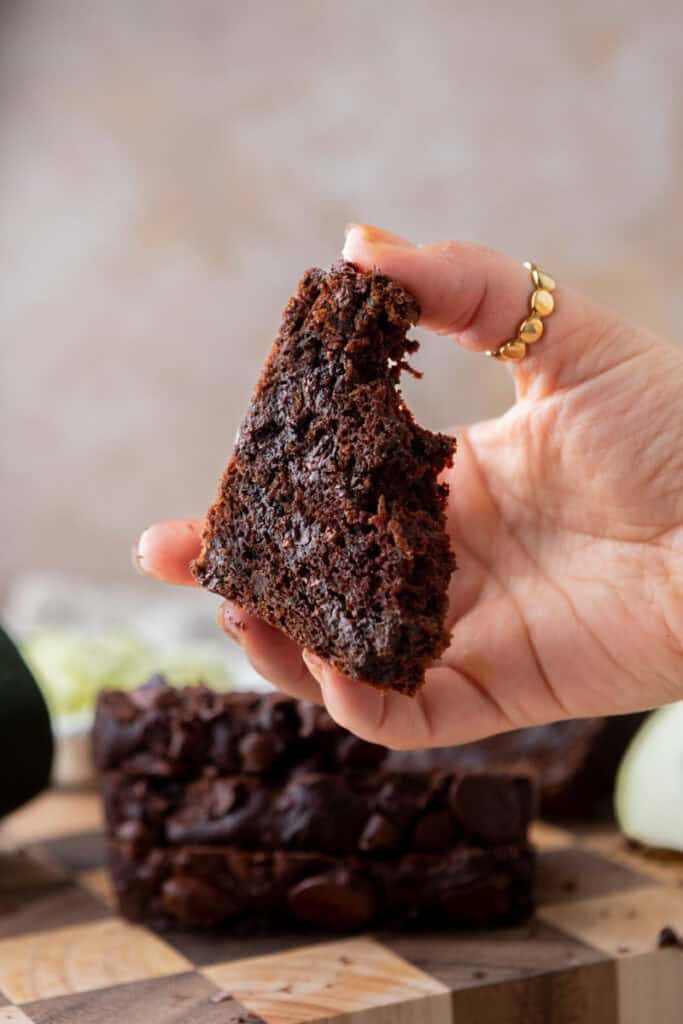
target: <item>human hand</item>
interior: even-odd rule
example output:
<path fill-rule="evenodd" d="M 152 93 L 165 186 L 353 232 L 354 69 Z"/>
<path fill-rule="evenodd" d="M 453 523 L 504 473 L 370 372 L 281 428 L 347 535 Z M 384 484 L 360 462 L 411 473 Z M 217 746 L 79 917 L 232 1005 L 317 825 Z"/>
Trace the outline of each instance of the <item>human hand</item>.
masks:
<path fill-rule="evenodd" d="M 459 445 L 454 467 L 444 476 L 450 486 L 448 531 L 459 565 L 451 580 L 449 618 L 451 642 L 415 698 L 373 689 L 347 678 L 258 619 L 227 603 L 221 609 L 220 624 L 240 642 L 257 670 L 286 693 L 324 702 L 334 719 L 365 739 L 401 749 L 460 743 L 500 731 L 566 718 L 634 711 L 683 698 L 683 352 L 561 286 L 543 338 L 513 370 L 518 401 L 501 418 L 456 430 Z M 529 293 L 529 273 L 513 260 L 481 247 L 449 242 L 420 248 L 373 228 L 353 226 L 347 235 L 343 256 L 364 268 L 375 266 L 404 285 L 419 300 L 421 325 L 477 351 L 498 347 L 525 315 Z M 142 571 L 169 582 L 193 585 L 188 563 L 198 554 L 202 522 L 198 520 L 156 524 L 141 536 L 137 558 Z"/>

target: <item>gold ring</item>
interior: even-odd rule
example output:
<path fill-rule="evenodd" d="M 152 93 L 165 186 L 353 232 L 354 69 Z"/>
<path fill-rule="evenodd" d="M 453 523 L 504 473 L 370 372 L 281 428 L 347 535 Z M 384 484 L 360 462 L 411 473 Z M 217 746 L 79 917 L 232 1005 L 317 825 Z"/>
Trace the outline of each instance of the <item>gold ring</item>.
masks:
<path fill-rule="evenodd" d="M 521 323 L 514 338 L 502 344 L 498 349 L 486 352 L 486 356 L 509 362 L 518 362 L 527 355 L 528 347 L 538 342 L 544 333 L 543 319 L 549 316 L 555 308 L 553 293 L 556 288 L 556 282 L 534 262 L 525 261 L 523 265 L 530 273 L 533 289 L 530 299 L 530 313 Z"/>

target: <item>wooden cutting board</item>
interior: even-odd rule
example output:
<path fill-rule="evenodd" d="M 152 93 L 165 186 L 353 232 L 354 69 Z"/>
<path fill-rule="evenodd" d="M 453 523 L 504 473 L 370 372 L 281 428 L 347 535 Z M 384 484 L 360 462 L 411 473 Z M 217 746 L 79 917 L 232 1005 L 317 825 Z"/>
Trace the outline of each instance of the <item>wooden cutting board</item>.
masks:
<path fill-rule="evenodd" d="M 613 829 L 566 830 L 538 824 L 534 837 L 540 850 L 538 909 L 533 920 L 518 928 L 489 932 L 400 935 L 381 932 L 334 940 L 324 936 L 278 935 L 249 940 L 183 931 L 157 932 L 125 922 L 115 915 L 104 865 L 98 799 L 93 793 L 52 792 L 7 819 L 0 834 L 0 1023 L 69 1024 L 239 1024 L 302 1024 L 309 1021 L 362 1024 L 670 1024 L 683 1022 L 683 950 L 657 948 L 658 933 L 667 924 L 683 932 L 683 861 L 675 856 L 646 857 L 629 850 Z"/>

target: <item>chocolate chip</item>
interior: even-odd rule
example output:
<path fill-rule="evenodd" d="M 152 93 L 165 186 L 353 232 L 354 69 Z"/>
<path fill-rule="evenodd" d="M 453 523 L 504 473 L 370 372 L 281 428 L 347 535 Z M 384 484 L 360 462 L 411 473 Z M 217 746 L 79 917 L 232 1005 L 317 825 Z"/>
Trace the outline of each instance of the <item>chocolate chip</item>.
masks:
<path fill-rule="evenodd" d="M 292 914 L 300 920 L 326 929 L 344 931 L 364 927 L 371 919 L 375 910 L 375 894 L 373 888 L 366 879 L 356 876 L 345 870 L 341 870 L 306 879 L 291 888 L 287 896 L 287 903 Z"/>
<path fill-rule="evenodd" d="M 120 841 L 133 843 L 137 845 L 151 846 L 154 836 L 151 830 L 142 822 L 138 820 L 128 820 L 119 825 L 115 833 L 116 839 Z"/>
<path fill-rule="evenodd" d="M 176 875 L 165 880 L 162 889 L 162 905 L 164 912 L 186 925 L 209 926 L 218 923 L 237 910 L 229 895 L 210 884 L 188 875 Z"/>
<path fill-rule="evenodd" d="M 139 713 L 127 694 L 110 691 L 100 695 L 93 735 L 96 764 L 101 771 L 116 767 L 120 768 L 125 760 L 137 751 L 143 741 L 145 726 L 145 716 Z"/>
<path fill-rule="evenodd" d="M 117 722 L 124 723 L 129 722 L 136 718 L 137 712 L 133 695 L 119 691 L 111 691 L 106 694 L 106 705 L 107 713 L 113 717 Z"/>
<path fill-rule="evenodd" d="M 258 708 L 257 722 L 266 733 L 288 734 L 294 738 L 299 728 L 299 717 L 296 703 L 289 697 L 277 693 L 262 696 L 259 701 Z"/>
<path fill-rule="evenodd" d="M 143 716 L 146 721 L 144 736 L 144 750 L 167 759 L 173 738 L 173 734 L 179 730 L 182 732 L 182 725 L 175 715 L 163 715 L 159 713 Z"/>
<path fill-rule="evenodd" d="M 300 724 L 300 734 L 302 738 L 309 738 L 321 732 L 326 733 L 331 733 L 336 732 L 339 728 L 325 709 L 311 704 L 306 704 L 302 702 L 299 706 Z"/>
<path fill-rule="evenodd" d="M 659 931 L 658 942 L 658 948 L 674 948 L 683 949 L 683 940 L 675 930 L 670 926 L 665 926 Z"/>
<path fill-rule="evenodd" d="M 233 724 L 224 713 L 214 718 L 210 724 L 208 746 L 205 755 L 207 761 L 216 765 L 224 772 L 229 772 L 239 770 L 235 738 Z"/>
<path fill-rule="evenodd" d="M 425 783 L 424 777 L 407 775 L 398 780 L 390 780 L 383 786 L 378 795 L 377 802 L 377 809 L 385 813 L 401 831 L 410 826 L 419 812 L 423 809 L 431 796 L 431 790 Z"/>
<path fill-rule="evenodd" d="M 177 694 L 168 687 L 164 678 L 157 674 L 146 681 L 143 685 L 129 692 L 128 696 L 138 708 L 145 710 L 171 705 L 177 701 Z"/>
<path fill-rule="evenodd" d="M 273 740 L 266 732 L 251 732 L 242 737 L 239 744 L 239 753 L 241 766 L 243 771 L 257 773 L 265 772 L 270 768 L 274 758 L 275 752 Z"/>
<path fill-rule="evenodd" d="M 175 770 L 171 762 L 165 757 L 158 756 L 151 752 L 142 751 L 128 758 L 127 758 L 123 765 L 124 771 L 129 775 L 152 776 L 163 778 L 170 778 L 175 774 Z"/>
<path fill-rule="evenodd" d="M 239 798 L 240 792 L 240 786 L 238 780 L 226 779 L 217 779 L 211 787 L 211 795 L 210 800 L 211 816 L 216 818 L 221 817 L 229 813 L 235 806 Z"/>
<path fill-rule="evenodd" d="M 379 767 L 386 755 L 386 748 L 376 744 L 370 743 L 352 735 L 347 735 L 340 740 L 337 751 L 338 760 L 346 770 L 369 771 Z"/>
<path fill-rule="evenodd" d="M 351 852 L 356 848 L 359 837 L 367 818 L 367 804 L 362 795 L 353 790 L 344 776 L 318 773 L 309 775 L 296 775 L 285 788 L 277 801 L 271 825 L 282 846 L 326 852 Z"/>
<path fill-rule="evenodd" d="M 376 813 L 370 816 L 363 830 L 358 843 L 359 849 L 367 852 L 385 849 L 396 849 L 400 843 L 401 834 L 396 825 L 383 815 Z"/>
<path fill-rule="evenodd" d="M 188 813 L 182 812 L 169 818 L 166 823 L 166 834 L 171 843 L 210 843 L 233 844 L 246 848 L 273 844 L 269 831 L 271 823 L 271 793 L 269 789 L 258 785 L 257 780 L 243 780 L 237 782 L 237 799 L 231 810 L 223 816 L 208 818 L 205 814 L 195 815 L 193 806 Z"/>
<path fill-rule="evenodd" d="M 446 811 L 436 811 L 425 815 L 418 820 L 414 827 L 412 835 L 412 844 L 415 849 L 424 852 L 435 852 L 447 850 L 452 847 L 457 839 L 457 830 L 450 814 Z"/>
<path fill-rule="evenodd" d="M 497 843 L 516 841 L 524 837 L 531 813 L 532 803 L 532 790 L 530 780 L 523 778 L 509 778 L 484 773 L 468 775 L 453 780 L 449 792 L 449 803 L 453 813 L 466 832 L 486 841 Z"/>
<path fill-rule="evenodd" d="M 201 749 L 202 742 L 200 737 L 198 741 L 198 731 L 195 724 L 194 728 L 192 723 L 186 723 L 184 724 L 176 723 L 172 729 L 166 753 L 171 760 L 178 761 L 183 761 L 191 757 L 198 748 Z"/>
<path fill-rule="evenodd" d="M 207 691 L 202 694 L 202 699 L 197 703 L 196 712 L 197 718 L 202 722 L 211 722 L 222 715 L 224 712 L 224 704 L 220 695 L 211 691 Z"/>

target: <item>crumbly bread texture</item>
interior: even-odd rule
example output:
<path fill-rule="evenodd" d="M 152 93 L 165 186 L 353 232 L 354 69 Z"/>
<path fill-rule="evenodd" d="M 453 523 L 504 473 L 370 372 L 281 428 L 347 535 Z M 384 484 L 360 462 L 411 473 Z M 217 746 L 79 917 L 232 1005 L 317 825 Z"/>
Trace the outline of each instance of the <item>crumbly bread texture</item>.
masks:
<path fill-rule="evenodd" d="M 376 272 L 364 273 L 341 261 L 328 271 L 309 269 L 285 310 L 280 331 L 259 381 L 206 526 L 201 553 L 192 568 L 200 584 L 240 604 L 355 679 L 413 695 L 423 682 L 426 667 L 446 649 L 447 586 L 455 564 L 445 529 L 446 486 L 436 477 L 453 459 L 455 440 L 418 427 L 397 388 L 406 357 L 419 346 L 405 335 L 419 315 L 416 302 L 399 284 Z"/>

